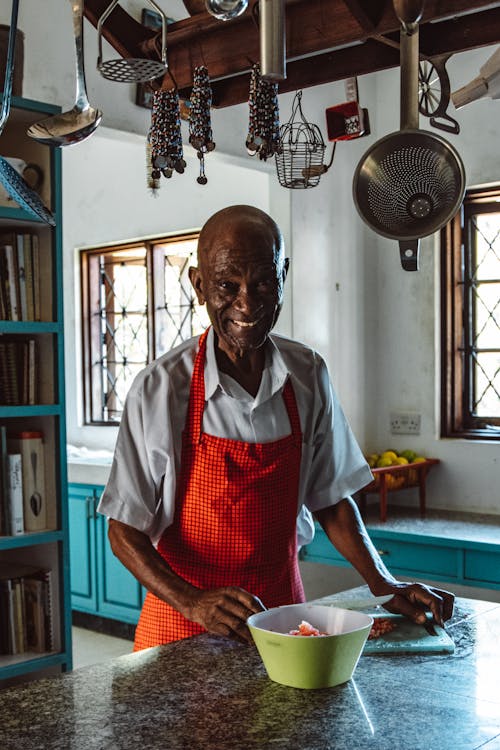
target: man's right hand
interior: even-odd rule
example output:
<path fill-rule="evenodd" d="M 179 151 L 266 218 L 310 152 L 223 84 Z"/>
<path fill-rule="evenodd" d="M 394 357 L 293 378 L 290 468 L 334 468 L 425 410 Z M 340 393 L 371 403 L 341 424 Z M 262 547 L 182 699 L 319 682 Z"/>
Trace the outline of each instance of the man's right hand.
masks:
<path fill-rule="evenodd" d="M 243 642 L 254 643 L 246 623 L 247 618 L 253 614 L 266 609 L 259 598 L 238 587 L 224 587 L 208 590 L 202 590 L 198 589 L 192 592 L 189 597 L 192 601 L 189 612 L 184 612 L 187 618 L 201 625 L 210 633 L 230 637 Z"/>

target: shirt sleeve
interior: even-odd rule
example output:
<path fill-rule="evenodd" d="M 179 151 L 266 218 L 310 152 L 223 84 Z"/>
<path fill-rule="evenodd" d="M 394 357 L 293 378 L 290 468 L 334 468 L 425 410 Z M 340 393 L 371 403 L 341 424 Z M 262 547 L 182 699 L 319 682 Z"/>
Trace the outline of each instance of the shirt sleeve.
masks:
<path fill-rule="evenodd" d="M 173 503 L 165 508 L 162 499 L 167 488 L 172 495 L 170 484 L 175 483 L 173 478 L 174 468 L 168 451 L 172 438 L 168 425 L 167 403 L 168 399 L 168 382 L 157 382 L 168 377 L 164 374 L 157 372 L 138 376 L 128 393 L 119 429 L 110 475 L 97 510 L 106 516 L 127 524 L 150 536 L 154 540 L 158 537 L 158 527 L 168 525 L 173 514 Z M 163 410 L 164 419 L 159 418 Z"/>
<path fill-rule="evenodd" d="M 316 394 L 319 400 L 315 422 L 309 444 L 304 446 L 308 468 L 305 486 L 305 504 L 312 512 L 334 504 L 358 491 L 372 481 L 372 474 L 346 418 L 334 389 L 325 362 L 319 357 Z"/>

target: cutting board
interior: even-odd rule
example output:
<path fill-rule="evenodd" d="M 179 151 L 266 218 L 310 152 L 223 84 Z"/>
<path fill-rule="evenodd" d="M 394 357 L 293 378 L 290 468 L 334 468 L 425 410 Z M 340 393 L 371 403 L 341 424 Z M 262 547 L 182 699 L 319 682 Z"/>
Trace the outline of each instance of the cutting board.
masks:
<path fill-rule="evenodd" d="M 377 638 L 367 641 L 362 654 L 418 653 L 453 653 L 455 647 L 453 641 L 444 629 L 433 623 L 430 618 L 428 622 L 435 635 L 431 635 L 425 627 L 414 623 L 402 616 L 388 613 L 384 613 L 381 617 L 391 620 L 395 626 L 394 630 Z"/>

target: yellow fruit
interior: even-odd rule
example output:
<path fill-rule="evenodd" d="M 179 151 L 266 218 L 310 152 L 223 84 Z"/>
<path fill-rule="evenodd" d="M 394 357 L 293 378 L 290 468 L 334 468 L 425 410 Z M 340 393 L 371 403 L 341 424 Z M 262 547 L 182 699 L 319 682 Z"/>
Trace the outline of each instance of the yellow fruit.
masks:
<path fill-rule="evenodd" d="M 381 468 L 394 465 L 393 464 L 393 460 L 390 458 L 386 456 L 381 456 L 376 463 L 376 468 Z"/>
<path fill-rule="evenodd" d="M 393 462 L 397 457 L 397 455 L 395 451 L 391 450 L 386 450 L 388 451 L 384 451 L 381 455 L 381 458 L 385 458 L 389 459 Z"/>
<path fill-rule="evenodd" d="M 402 456 L 399 456 L 395 459 L 394 464 L 397 465 L 404 465 L 409 463 L 408 459 L 407 458 Z"/>
<path fill-rule="evenodd" d="M 367 462 L 370 468 L 371 468 L 375 467 L 377 462 L 379 458 L 379 454 L 371 454 L 366 457 Z"/>
<path fill-rule="evenodd" d="M 422 456 L 417 456 L 413 459 L 413 463 L 418 463 L 427 461 L 426 460 L 426 458 Z"/>

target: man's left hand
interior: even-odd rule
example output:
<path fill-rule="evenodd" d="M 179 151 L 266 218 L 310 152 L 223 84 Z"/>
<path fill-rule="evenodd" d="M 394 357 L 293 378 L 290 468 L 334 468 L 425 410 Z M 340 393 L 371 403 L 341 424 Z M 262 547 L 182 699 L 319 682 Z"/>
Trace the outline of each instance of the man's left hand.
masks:
<path fill-rule="evenodd" d="M 430 611 L 435 622 L 442 627 L 445 621 L 452 617 L 455 596 L 450 592 L 418 583 L 409 583 L 397 582 L 389 585 L 387 594 L 394 592 L 393 598 L 383 605 L 386 610 L 392 613 L 402 614 L 420 625 L 426 621 L 426 611 Z"/>

